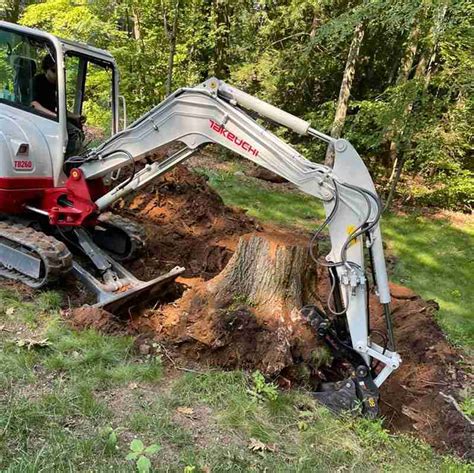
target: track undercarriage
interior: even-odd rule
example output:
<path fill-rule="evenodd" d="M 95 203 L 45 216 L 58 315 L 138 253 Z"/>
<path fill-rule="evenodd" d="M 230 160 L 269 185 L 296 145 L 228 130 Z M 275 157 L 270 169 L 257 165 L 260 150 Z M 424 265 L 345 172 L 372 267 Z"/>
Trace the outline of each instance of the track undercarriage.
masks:
<path fill-rule="evenodd" d="M 0 276 L 11 280 L 15 280 L 37 289 L 58 281 L 69 273 L 73 273 L 97 298 L 96 306 L 117 313 L 129 308 L 137 300 L 144 301 L 155 295 L 185 270 L 179 266 L 147 283 L 135 277 L 117 261 L 128 261 L 136 257 L 145 246 L 145 233 L 139 225 L 127 219 L 110 213 L 102 214 L 96 225 L 88 229 L 81 228 L 61 229 L 39 224 L 37 220 L 30 220 L 25 217 L 0 217 Z"/>

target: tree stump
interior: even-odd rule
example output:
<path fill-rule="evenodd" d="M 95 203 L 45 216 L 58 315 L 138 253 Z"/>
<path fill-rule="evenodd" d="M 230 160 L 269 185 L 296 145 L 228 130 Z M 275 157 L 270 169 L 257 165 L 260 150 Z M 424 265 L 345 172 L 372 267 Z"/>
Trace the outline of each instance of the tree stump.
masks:
<path fill-rule="evenodd" d="M 197 282 L 183 294 L 182 298 L 152 314 L 148 321 L 159 339 L 173 342 L 175 347 L 188 357 L 193 357 L 203 362 L 228 368 L 258 369 L 267 375 L 294 373 L 290 377 L 296 379 L 295 371 L 314 374 L 319 366 L 328 359 L 327 353 L 301 315 L 300 310 L 303 306 L 318 300 L 316 291 L 318 279 L 315 265 L 309 255 L 306 239 L 275 232 L 242 236 L 233 255 L 222 272 L 209 281 Z"/>
<path fill-rule="evenodd" d="M 314 303 L 317 298 L 316 292 L 317 284 L 317 267 L 311 258 L 306 244 L 297 244 L 285 241 L 281 235 L 276 234 L 261 236 L 255 234 L 249 237 L 241 237 L 235 252 L 222 272 L 208 284 L 208 288 L 214 295 L 216 301 L 237 300 L 254 308 L 270 323 L 275 317 L 278 322 L 288 321 L 288 317 L 293 319 L 303 306 L 310 303 Z"/>

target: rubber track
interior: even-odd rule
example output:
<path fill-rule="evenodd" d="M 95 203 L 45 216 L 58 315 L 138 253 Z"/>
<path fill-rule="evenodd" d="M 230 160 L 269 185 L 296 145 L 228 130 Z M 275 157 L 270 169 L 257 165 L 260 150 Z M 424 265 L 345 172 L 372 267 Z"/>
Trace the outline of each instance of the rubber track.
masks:
<path fill-rule="evenodd" d="M 126 261 L 134 258 L 145 247 L 146 241 L 146 234 L 142 226 L 131 220 L 109 212 L 99 215 L 99 222 L 115 227 L 125 232 L 130 239 L 132 244 L 131 251 L 124 257 L 114 254 L 113 257 L 120 261 Z"/>
<path fill-rule="evenodd" d="M 44 273 L 41 279 L 35 279 L 23 274 L 15 269 L 9 269 L 2 265 L 0 260 L 0 275 L 6 278 L 20 281 L 34 288 L 39 288 L 62 277 L 72 269 L 72 256 L 67 247 L 61 242 L 50 236 L 19 223 L 9 219 L 0 220 L 0 240 L 6 240 L 16 248 L 19 246 L 38 256 L 42 261 L 44 265 Z"/>

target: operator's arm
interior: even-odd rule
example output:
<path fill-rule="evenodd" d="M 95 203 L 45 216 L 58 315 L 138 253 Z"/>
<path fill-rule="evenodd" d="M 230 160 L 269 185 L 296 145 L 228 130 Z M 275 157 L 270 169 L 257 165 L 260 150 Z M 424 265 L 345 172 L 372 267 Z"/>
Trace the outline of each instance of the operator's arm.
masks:
<path fill-rule="evenodd" d="M 56 113 L 41 105 L 38 101 L 34 100 L 31 102 L 31 106 L 36 110 L 46 115 L 53 117 L 57 117 L 57 115 Z"/>
<path fill-rule="evenodd" d="M 56 113 L 43 106 L 37 101 L 35 101 L 35 100 L 31 102 L 31 106 L 40 112 L 46 115 L 53 117 L 57 117 Z M 86 121 L 86 117 L 82 115 L 78 115 L 68 111 L 67 116 L 68 120 L 70 120 L 75 124 L 80 127 Z"/>

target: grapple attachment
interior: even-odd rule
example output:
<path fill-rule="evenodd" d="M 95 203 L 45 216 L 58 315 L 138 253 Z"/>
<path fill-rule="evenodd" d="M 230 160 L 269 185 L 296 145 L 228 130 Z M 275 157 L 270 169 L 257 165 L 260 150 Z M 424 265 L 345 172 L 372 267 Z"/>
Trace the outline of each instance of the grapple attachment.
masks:
<path fill-rule="evenodd" d="M 372 419 L 379 415 L 379 391 L 372 377 L 373 373 L 360 354 L 351 347 L 350 342 L 343 341 L 335 326 L 323 312 L 315 306 L 306 306 L 302 311 L 303 316 L 320 339 L 325 342 L 335 358 L 338 358 L 351 365 L 351 376 L 341 381 L 322 383 L 317 391 L 313 393 L 315 398 L 331 410 L 337 413 L 345 411 L 357 411 Z"/>

